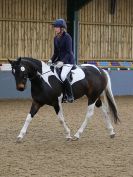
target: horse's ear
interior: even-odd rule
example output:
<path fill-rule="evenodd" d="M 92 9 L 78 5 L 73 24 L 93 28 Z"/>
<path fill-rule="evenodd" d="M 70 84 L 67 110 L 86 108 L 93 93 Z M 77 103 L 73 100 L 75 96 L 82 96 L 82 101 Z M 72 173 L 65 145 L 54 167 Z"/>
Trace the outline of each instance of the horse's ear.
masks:
<path fill-rule="evenodd" d="M 18 65 L 21 61 L 21 57 L 20 56 L 17 60 Z"/>
<path fill-rule="evenodd" d="M 9 59 L 8 58 L 8 62 L 12 65 L 13 61 Z"/>

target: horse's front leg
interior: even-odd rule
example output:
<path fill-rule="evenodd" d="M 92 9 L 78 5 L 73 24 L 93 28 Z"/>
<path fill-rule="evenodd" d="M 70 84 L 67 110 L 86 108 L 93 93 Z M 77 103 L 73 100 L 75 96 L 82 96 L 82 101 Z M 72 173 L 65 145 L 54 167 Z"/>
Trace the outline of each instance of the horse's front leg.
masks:
<path fill-rule="evenodd" d="M 41 106 L 37 103 L 33 101 L 29 114 L 28 114 L 24 124 L 21 130 L 19 136 L 18 134 L 17 141 L 19 142 L 23 139 L 27 131 L 27 129 L 31 121 L 34 116 L 38 111 Z"/>
<path fill-rule="evenodd" d="M 62 104 L 61 103 L 61 99 L 59 98 L 58 100 L 60 101 L 56 102 L 56 105 L 55 103 L 54 108 L 60 122 L 63 126 L 65 130 L 66 135 L 66 139 L 69 140 L 73 139 L 72 138 L 70 132 L 70 130 L 65 121 L 63 114 Z"/>

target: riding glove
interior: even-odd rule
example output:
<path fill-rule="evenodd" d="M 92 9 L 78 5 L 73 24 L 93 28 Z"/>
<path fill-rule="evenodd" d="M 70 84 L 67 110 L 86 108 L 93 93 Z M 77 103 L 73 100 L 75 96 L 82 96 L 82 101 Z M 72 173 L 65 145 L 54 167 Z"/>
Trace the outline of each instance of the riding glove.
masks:
<path fill-rule="evenodd" d="M 53 60 L 49 59 L 47 64 L 50 65 L 52 64 L 52 61 Z"/>

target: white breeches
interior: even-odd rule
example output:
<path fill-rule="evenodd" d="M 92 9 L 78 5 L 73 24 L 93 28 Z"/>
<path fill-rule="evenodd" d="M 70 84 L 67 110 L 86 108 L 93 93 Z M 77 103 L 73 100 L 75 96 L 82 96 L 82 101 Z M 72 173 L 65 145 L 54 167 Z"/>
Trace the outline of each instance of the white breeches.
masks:
<path fill-rule="evenodd" d="M 63 82 L 64 82 L 66 78 L 68 73 L 69 73 L 73 66 L 74 65 L 68 64 L 67 65 L 63 65 L 61 74 L 61 78 Z"/>

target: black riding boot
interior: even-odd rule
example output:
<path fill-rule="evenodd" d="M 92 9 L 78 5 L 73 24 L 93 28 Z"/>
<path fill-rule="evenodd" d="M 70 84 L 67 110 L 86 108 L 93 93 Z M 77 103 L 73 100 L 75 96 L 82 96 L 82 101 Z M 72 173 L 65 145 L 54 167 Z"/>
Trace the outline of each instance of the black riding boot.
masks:
<path fill-rule="evenodd" d="M 71 103 L 75 100 L 74 99 L 71 85 L 68 79 L 66 78 L 64 82 L 65 89 L 67 96 L 67 101 Z"/>

